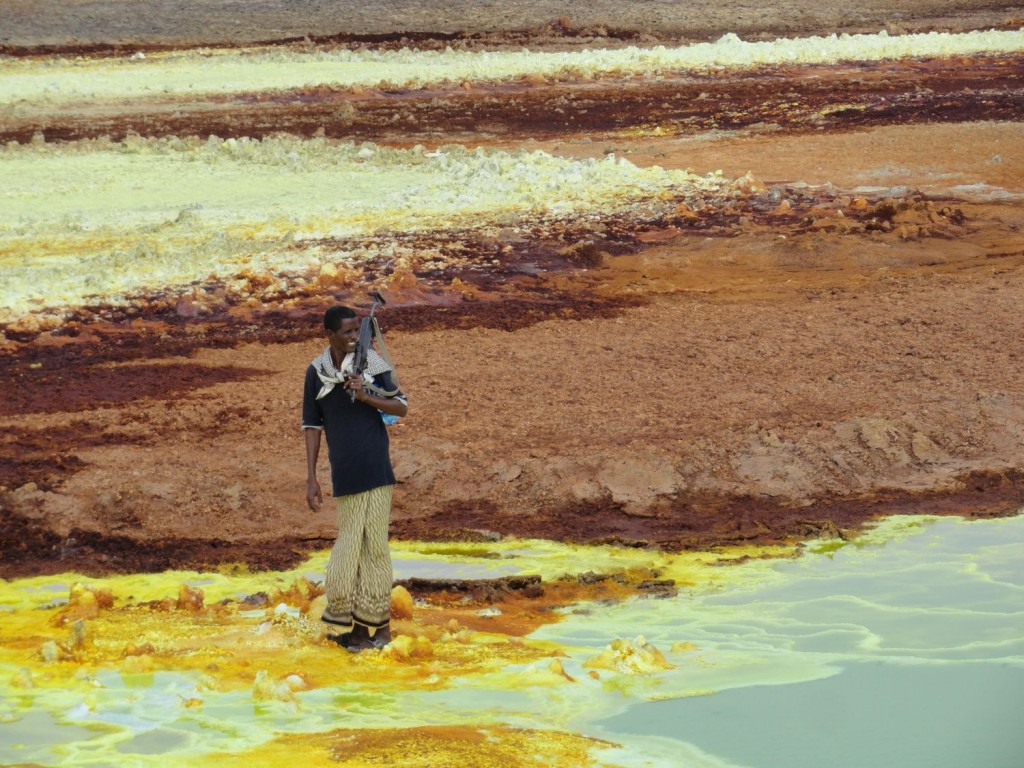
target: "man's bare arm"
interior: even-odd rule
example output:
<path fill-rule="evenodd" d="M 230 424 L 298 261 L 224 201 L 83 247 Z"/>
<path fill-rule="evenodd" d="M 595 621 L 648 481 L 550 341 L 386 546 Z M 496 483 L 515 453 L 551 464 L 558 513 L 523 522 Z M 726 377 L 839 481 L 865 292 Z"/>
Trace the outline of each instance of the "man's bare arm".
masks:
<path fill-rule="evenodd" d="M 405 417 L 408 411 L 408 407 L 406 403 L 396 398 L 386 398 L 372 395 L 363 391 L 361 397 L 358 393 L 355 398 L 374 407 L 386 414 L 401 417 Z"/>
<path fill-rule="evenodd" d="M 317 476 L 317 465 L 320 446 L 320 436 L 321 430 L 313 428 L 303 428 L 307 467 L 307 491 L 306 496 L 307 504 L 311 510 L 318 511 L 323 503 L 323 494 Z"/>

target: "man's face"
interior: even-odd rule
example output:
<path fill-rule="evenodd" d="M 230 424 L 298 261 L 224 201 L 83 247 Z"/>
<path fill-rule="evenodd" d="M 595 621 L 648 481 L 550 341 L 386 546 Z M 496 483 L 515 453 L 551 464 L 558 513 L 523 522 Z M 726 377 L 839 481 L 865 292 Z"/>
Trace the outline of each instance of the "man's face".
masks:
<path fill-rule="evenodd" d="M 347 354 L 354 351 L 358 339 L 360 327 L 360 318 L 344 318 L 336 331 L 327 331 L 327 335 L 331 348 L 338 354 Z"/>

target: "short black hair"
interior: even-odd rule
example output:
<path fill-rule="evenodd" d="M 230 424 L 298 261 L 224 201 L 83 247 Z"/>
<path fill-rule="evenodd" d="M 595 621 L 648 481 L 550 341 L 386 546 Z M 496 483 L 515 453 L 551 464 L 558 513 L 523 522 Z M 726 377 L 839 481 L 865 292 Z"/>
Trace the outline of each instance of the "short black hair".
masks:
<path fill-rule="evenodd" d="M 337 305 L 331 307 L 325 311 L 323 319 L 324 328 L 329 331 L 337 331 L 340 327 L 344 319 L 357 317 L 356 311 L 350 307 L 342 305 Z"/>

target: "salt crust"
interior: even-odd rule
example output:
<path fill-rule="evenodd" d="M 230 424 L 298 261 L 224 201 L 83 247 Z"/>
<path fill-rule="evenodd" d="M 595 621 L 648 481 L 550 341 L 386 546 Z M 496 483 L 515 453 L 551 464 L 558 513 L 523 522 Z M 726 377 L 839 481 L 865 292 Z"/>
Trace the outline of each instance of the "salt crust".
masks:
<path fill-rule="evenodd" d="M 731 32 L 714 42 L 683 46 L 561 52 L 520 52 L 414 51 L 289 50 L 276 48 L 205 49 L 112 58 L 0 59 L 0 103 L 13 109 L 38 103 L 52 106 L 83 101 L 134 98 L 172 98 L 176 96 L 276 90 L 316 86 L 361 87 L 391 86 L 415 88 L 454 82 L 500 82 L 528 76 L 560 77 L 654 75 L 778 64 L 827 64 L 848 61 L 874 61 L 905 58 L 1008 53 L 1024 51 L 1024 29 L 975 31 L 955 34 L 933 32 L 893 36 L 887 33 L 819 36 L 748 43 Z"/>
<path fill-rule="evenodd" d="M 538 221 L 620 212 L 662 201 L 688 199 L 696 205 L 727 193 L 733 186 L 719 175 L 702 176 L 658 167 L 640 168 L 611 154 L 601 159 L 571 160 L 536 151 L 501 152 L 450 146 L 437 151 L 392 149 L 372 145 L 278 137 L 263 139 L 131 138 L 125 142 L 92 140 L 63 144 L 13 145 L 0 149 L 0 176 L 10 181 L 0 193 L 0 323 L 46 308 L 129 301 L 132 293 L 169 290 L 212 277 L 230 283 L 245 272 L 279 276 L 283 293 L 294 279 L 314 279 L 326 268 L 357 268 L 362 261 L 383 255 L 395 262 L 403 257 L 399 234 L 464 230 L 483 232 L 527 226 Z M 351 251 L 323 243 L 324 239 L 348 240 L 376 234 L 376 244 L 353 245 Z"/>

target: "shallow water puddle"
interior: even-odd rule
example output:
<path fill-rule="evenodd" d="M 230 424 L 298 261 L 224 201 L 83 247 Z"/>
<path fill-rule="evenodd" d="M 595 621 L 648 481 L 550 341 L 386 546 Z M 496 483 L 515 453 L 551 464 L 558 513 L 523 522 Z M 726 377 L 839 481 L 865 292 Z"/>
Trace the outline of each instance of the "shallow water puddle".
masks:
<path fill-rule="evenodd" d="M 983 522 L 913 518 L 891 519 L 858 541 L 836 550 L 824 543 L 797 559 L 755 559 L 785 551 L 668 555 L 615 547 L 579 548 L 538 541 L 473 544 L 395 544 L 396 576 L 459 579 L 538 573 L 546 586 L 543 597 L 506 596 L 481 610 L 480 601 L 458 596 L 416 601 L 412 619 L 394 622 L 399 639 L 388 651 L 350 655 L 322 639 L 310 579 L 322 572 L 326 552 L 283 574 L 164 574 L 92 580 L 71 575 L 0 583 L 5 622 L 0 628 L 0 762 L 48 765 L 206 765 L 232 757 L 250 766 L 318 763 L 435 765 L 447 760 L 476 765 L 678 765 L 763 768 L 830 765 L 1008 766 L 1024 749 L 1014 718 L 1024 702 L 1024 574 L 1019 563 L 1024 516 Z M 660 599 L 613 591 L 634 572 L 676 580 L 679 596 Z M 586 592 L 577 573 L 616 575 Z M 55 603 L 52 585 L 77 583 L 66 604 Z M 724 569 L 714 563 L 745 555 L 756 557 Z"/>

